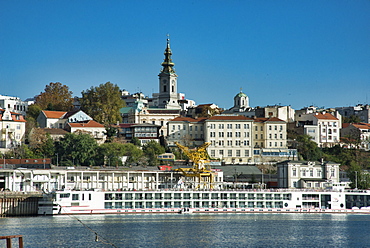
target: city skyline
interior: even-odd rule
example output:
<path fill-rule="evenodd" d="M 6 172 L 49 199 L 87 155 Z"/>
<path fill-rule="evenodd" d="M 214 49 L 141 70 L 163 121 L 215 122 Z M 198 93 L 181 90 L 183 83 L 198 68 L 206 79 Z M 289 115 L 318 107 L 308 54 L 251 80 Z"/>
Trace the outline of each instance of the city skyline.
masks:
<path fill-rule="evenodd" d="M 365 0 L 352 2 L 346 1 L 227 1 L 174 2 L 169 3 L 150 1 L 129 2 L 125 1 L 39 1 L 0 1 L 0 28 L 2 36 L 0 40 L 0 69 L 1 95 L 18 96 L 23 100 L 41 93 L 49 82 L 60 82 L 68 86 L 75 96 L 80 96 L 82 91 L 109 81 L 132 93 L 141 92 L 148 96 L 158 92 L 158 77 L 164 57 L 167 35 L 170 34 L 173 63 L 178 77 L 178 92 L 199 104 L 213 103 L 224 109 L 233 107 L 233 98 L 241 89 L 250 98 L 250 106 L 289 105 L 296 109 L 312 105 L 322 107 L 353 106 L 357 104 L 368 104 L 370 95 L 370 34 L 368 30 L 370 2 Z"/>

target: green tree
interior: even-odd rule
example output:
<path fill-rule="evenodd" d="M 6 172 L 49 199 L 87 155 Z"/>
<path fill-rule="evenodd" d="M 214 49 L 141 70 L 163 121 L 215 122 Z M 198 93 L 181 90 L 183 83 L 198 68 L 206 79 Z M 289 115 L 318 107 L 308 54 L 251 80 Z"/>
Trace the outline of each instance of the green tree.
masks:
<path fill-rule="evenodd" d="M 322 157 L 322 152 L 315 142 L 310 139 L 312 139 L 310 136 L 306 135 L 298 135 L 296 140 L 297 146 L 297 150 L 304 160 L 308 160 L 313 161 L 320 160 Z"/>
<path fill-rule="evenodd" d="M 70 111 L 73 107 L 73 100 L 72 96 L 73 92 L 69 91 L 69 87 L 60 83 L 60 82 L 55 83 L 51 83 L 45 87 L 45 92 L 41 92 L 37 97 L 36 95 L 35 104 L 38 105 L 41 109 L 45 110 L 66 111 Z"/>
<path fill-rule="evenodd" d="M 114 127 L 109 125 L 106 125 L 105 129 L 106 128 L 105 134 L 107 137 L 106 143 L 107 141 L 108 143 L 113 141 L 114 138 L 117 137 L 117 128 Z"/>
<path fill-rule="evenodd" d="M 96 154 L 97 148 L 98 146 L 94 138 L 92 138 L 89 134 L 83 133 L 79 133 L 77 134 L 73 133 L 69 133 L 62 137 L 59 142 L 56 142 L 56 146 L 57 152 L 60 156 L 61 164 L 68 165 L 93 165 Z"/>
<path fill-rule="evenodd" d="M 128 158 L 126 162 L 126 165 L 131 165 L 136 163 L 139 164 L 139 162 L 143 156 L 143 151 L 137 146 L 131 143 L 127 143 L 123 145 L 125 150 L 124 155 L 127 156 L 128 156 Z"/>
<path fill-rule="evenodd" d="M 125 144 L 113 142 L 114 143 L 105 143 L 99 146 L 98 151 L 98 161 L 106 165 L 113 165 L 115 166 L 122 165 L 122 157 L 126 155 L 126 146 Z"/>
<path fill-rule="evenodd" d="M 39 105 L 35 104 L 33 104 L 29 106 L 26 114 L 28 116 L 26 117 L 31 117 L 36 120 L 42 110 L 42 109 Z"/>
<path fill-rule="evenodd" d="M 121 99 L 121 95 L 119 87 L 109 82 L 105 83 L 106 84 L 101 84 L 97 87 L 92 87 L 87 90 L 82 92 L 82 97 L 80 100 L 81 105 L 81 109 L 89 115 L 95 120 L 101 123 L 106 124 L 110 124 L 118 122 L 122 120 L 120 113 L 120 109 L 125 106 L 125 102 Z"/>
<path fill-rule="evenodd" d="M 163 147 L 158 143 L 154 141 L 150 141 L 143 146 L 143 150 L 144 154 L 148 159 L 148 162 L 150 166 L 154 166 L 159 165 L 159 161 L 157 157 L 157 155 L 161 154 L 165 152 L 165 148 Z"/>
<path fill-rule="evenodd" d="M 30 149 L 28 145 L 22 144 L 21 145 L 16 147 L 5 153 L 5 158 L 15 158 L 28 159 L 39 158 L 43 158 L 40 156 L 35 155 L 33 151 Z"/>
<path fill-rule="evenodd" d="M 141 142 L 140 141 L 137 137 L 134 137 L 131 139 L 131 143 L 135 145 L 136 146 L 140 147 L 141 146 Z"/>
<path fill-rule="evenodd" d="M 360 123 L 361 121 L 360 117 L 356 115 L 352 115 L 349 117 L 344 117 L 342 120 L 343 123 Z"/>

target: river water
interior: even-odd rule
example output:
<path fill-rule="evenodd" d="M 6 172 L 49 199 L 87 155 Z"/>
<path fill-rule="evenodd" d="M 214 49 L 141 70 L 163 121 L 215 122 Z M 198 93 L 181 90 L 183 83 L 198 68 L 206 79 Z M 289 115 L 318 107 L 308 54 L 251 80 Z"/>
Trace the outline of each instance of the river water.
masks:
<path fill-rule="evenodd" d="M 187 215 L 173 214 L 163 214 L 161 215 L 93 215 L 38 217 L 6 218 L 0 219 L 0 236 L 11 235 L 23 235 L 24 247 L 160 247 L 269 247 L 370 247 L 370 215 L 318 214 L 191 214 Z M 5 241 L 0 239 L 0 247 L 5 247 Z M 18 247 L 17 238 L 13 242 L 13 247 Z M 98 235 L 98 241 L 95 240 Z"/>

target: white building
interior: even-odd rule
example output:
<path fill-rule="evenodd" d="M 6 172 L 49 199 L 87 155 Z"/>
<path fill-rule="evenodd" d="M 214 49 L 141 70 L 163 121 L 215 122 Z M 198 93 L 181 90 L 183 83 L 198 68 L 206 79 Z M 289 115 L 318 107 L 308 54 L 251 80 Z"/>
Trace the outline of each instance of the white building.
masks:
<path fill-rule="evenodd" d="M 37 118 L 37 121 L 39 125 L 40 128 L 61 128 L 61 129 L 65 128 L 66 124 L 69 123 L 85 121 L 92 120 L 92 118 L 86 114 L 86 113 L 81 110 L 72 111 L 68 112 L 62 111 L 51 111 L 43 110 L 43 112 L 42 110 Z"/>
<path fill-rule="evenodd" d="M 65 189 L 70 190 L 81 190 L 85 189 L 90 190 L 94 189 L 111 190 L 155 190 L 173 188 L 177 188 L 179 181 L 186 181 L 180 172 L 170 171 L 162 171 L 155 168 L 151 169 L 141 168 L 130 170 L 108 169 L 92 169 L 88 168 L 74 169 L 61 169 L 57 168 L 53 169 L 4 169 L 0 170 L 0 189 L 9 189 L 10 191 L 31 192 L 42 190 L 48 192 Z M 223 180 L 223 173 L 217 171 L 215 180 L 218 184 L 222 184 Z M 190 180 L 197 179 L 187 178 Z"/>
<path fill-rule="evenodd" d="M 4 109 L 8 110 L 12 112 L 21 114 L 24 116 L 25 116 L 28 109 L 28 104 L 26 101 L 22 101 L 19 97 L 15 97 L 7 96 L 0 95 L 0 109 Z"/>
<path fill-rule="evenodd" d="M 343 144 L 343 146 L 347 146 L 352 143 L 352 147 L 349 148 L 359 148 L 367 150 L 370 150 L 370 124 L 368 123 L 343 123 L 342 128 L 340 132 L 342 141 L 347 140 L 346 144 Z"/>
<path fill-rule="evenodd" d="M 317 143 L 321 147 L 331 147 L 340 143 L 341 116 L 337 111 L 336 116 L 333 115 L 324 111 L 321 113 L 317 112 L 305 114 L 296 114 L 296 122 L 298 127 L 303 127 L 304 131 L 304 134 L 311 136 L 313 141 Z"/>
<path fill-rule="evenodd" d="M 253 146 L 252 133 L 253 119 L 238 115 L 218 115 L 208 118 L 205 122 L 205 129 L 204 136 L 205 142 L 209 142 L 211 143 L 207 150 L 211 158 L 219 159 L 228 164 L 244 164 L 252 161 L 253 157 Z"/>
<path fill-rule="evenodd" d="M 106 136 L 105 132 L 106 132 L 105 126 L 93 120 L 86 120 L 88 121 L 72 122 L 68 122 L 65 128 L 65 129 L 71 133 L 87 133 L 91 136 L 100 144 L 104 143 L 106 139 Z"/>
<path fill-rule="evenodd" d="M 22 143 L 24 139 L 26 122 L 22 114 L 9 111 L 9 110 L 0 109 L 0 131 L 1 129 L 0 138 L 0 151 L 3 153 L 10 149 L 18 146 Z"/>
<path fill-rule="evenodd" d="M 305 161 L 292 161 L 288 160 L 277 164 L 278 174 L 278 187 L 281 188 L 324 188 L 328 186 L 328 184 L 333 184 L 339 183 L 339 168 L 340 164 L 329 162 Z"/>

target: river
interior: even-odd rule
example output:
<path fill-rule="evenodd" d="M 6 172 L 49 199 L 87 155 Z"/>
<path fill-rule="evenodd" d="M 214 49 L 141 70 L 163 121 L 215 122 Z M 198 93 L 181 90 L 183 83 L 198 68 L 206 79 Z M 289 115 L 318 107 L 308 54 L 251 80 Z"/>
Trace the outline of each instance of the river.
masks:
<path fill-rule="evenodd" d="M 11 235 L 23 235 L 24 247 L 159 247 L 283 247 L 370 247 L 370 236 L 368 232 L 370 228 L 370 215 L 320 214 L 191 214 L 187 215 L 173 214 L 161 215 L 91 215 L 69 216 L 39 217 L 5 218 L 0 219 L 0 236 Z M 0 240 L 0 247 L 5 247 L 5 240 Z M 17 247 L 18 243 L 16 238 L 13 242 L 13 247 Z"/>

